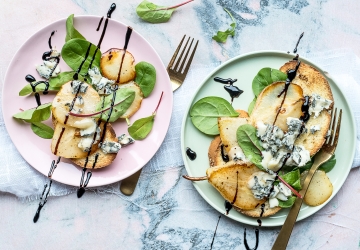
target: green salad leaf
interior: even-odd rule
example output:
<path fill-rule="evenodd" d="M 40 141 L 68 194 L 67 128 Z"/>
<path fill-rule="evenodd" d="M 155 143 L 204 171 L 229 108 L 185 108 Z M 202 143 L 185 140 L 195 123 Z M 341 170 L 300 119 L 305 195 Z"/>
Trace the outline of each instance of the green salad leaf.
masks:
<path fill-rule="evenodd" d="M 77 38 L 85 40 L 87 40 L 75 29 L 74 24 L 74 14 L 72 14 L 67 18 L 66 23 L 66 33 L 65 42 L 66 42 L 72 39 Z"/>
<path fill-rule="evenodd" d="M 151 93 L 155 85 L 156 81 L 156 71 L 154 67 L 154 66 L 149 63 L 145 62 L 140 62 L 135 66 L 136 76 L 135 81 L 139 86 L 145 98 L 149 96 Z"/>
<path fill-rule="evenodd" d="M 19 96 L 25 96 L 30 94 L 34 92 L 33 91 L 32 88 L 30 84 L 28 84 L 24 86 L 19 92 Z M 37 85 L 35 88 L 37 92 L 41 92 L 45 90 L 45 86 L 41 84 L 42 85 Z M 49 86 L 48 92 L 49 91 L 59 91 L 60 89 L 61 88 L 53 87 Z"/>
<path fill-rule="evenodd" d="M 262 155 L 261 151 L 263 151 L 260 141 L 256 135 L 256 128 L 253 126 L 249 124 L 245 124 L 240 126 L 239 127 L 236 134 L 238 143 L 244 153 L 245 157 L 258 167 L 259 169 L 264 170 L 264 169 L 261 164 L 262 159 Z"/>
<path fill-rule="evenodd" d="M 284 208 L 288 208 L 292 207 L 295 201 L 296 201 L 296 197 L 294 196 L 290 196 L 287 201 L 283 201 L 278 199 L 279 203 L 279 207 Z"/>
<path fill-rule="evenodd" d="M 155 114 L 152 115 L 148 117 L 142 118 L 134 122 L 128 129 L 128 131 L 131 137 L 132 137 L 136 140 L 141 140 L 147 137 L 147 135 L 151 132 L 154 122 Z"/>
<path fill-rule="evenodd" d="M 41 105 L 36 108 L 34 108 L 20 112 L 12 116 L 15 118 L 21 120 L 23 120 L 30 123 L 39 122 L 46 120 L 50 117 L 51 111 L 51 103 L 47 103 Z"/>
<path fill-rule="evenodd" d="M 261 93 L 263 89 L 274 82 L 279 81 L 285 81 L 287 78 L 287 74 L 284 73 L 279 70 L 270 68 L 262 68 L 257 74 L 253 80 L 252 84 L 252 88 L 254 93 L 256 97 Z"/>
<path fill-rule="evenodd" d="M 113 122 L 120 118 L 120 116 L 121 116 L 126 112 L 133 102 L 135 98 L 135 91 L 132 90 L 127 88 L 121 88 L 116 91 L 116 95 L 113 110 L 110 117 L 109 122 Z M 97 111 L 101 111 L 102 110 L 110 107 L 112 101 L 113 95 L 109 95 L 105 97 L 102 98 L 105 98 L 104 102 L 104 106 L 102 109 L 102 105 L 103 101 L 99 102 L 97 105 Z M 108 117 L 110 110 L 103 112 L 102 116 L 102 120 L 106 121 Z"/>
<path fill-rule="evenodd" d="M 54 132 L 54 130 L 50 127 L 40 122 L 34 122 L 32 123 L 31 124 L 31 128 L 34 133 L 40 137 L 46 139 L 52 139 Z"/>
<path fill-rule="evenodd" d="M 250 116 L 255 106 L 257 98 L 255 96 L 254 98 L 250 104 L 249 105 L 248 109 L 248 113 Z"/>
<path fill-rule="evenodd" d="M 152 23 L 161 23 L 169 21 L 175 9 L 192 1 L 194 0 L 190 0 L 185 2 L 171 7 L 159 6 L 153 3 L 146 0 L 144 0 L 137 6 L 136 11 L 137 15 L 142 19 L 147 22 Z"/>
<path fill-rule="evenodd" d="M 218 125 L 218 117 L 235 117 L 240 116 L 234 109 L 228 101 L 222 98 L 213 96 L 209 96 L 201 99 L 194 104 L 191 108 L 190 113 L 191 120 L 195 127 L 205 134 L 211 135 L 215 135 L 219 134 Z"/>
<path fill-rule="evenodd" d="M 85 61 L 82 66 L 80 73 L 82 76 L 86 75 L 90 64 L 94 55 L 96 50 L 95 58 L 92 63 L 92 66 L 97 66 L 95 67 L 100 68 L 100 63 L 101 53 L 99 49 L 95 45 L 83 39 L 76 38 L 70 40 L 66 42 L 62 48 L 61 54 L 63 59 L 72 70 L 77 71 L 84 59 Z M 88 49 L 91 44 L 89 55 L 85 58 Z"/>
<path fill-rule="evenodd" d="M 230 24 L 230 28 L 224 31 L 218 31 L 217 34 L 212 37 L 212 39 L 220 43 L 225 43 L 227 40 L 228 36 L 232 36 L 232 38 L 235 34 L 236 23 L 235 20 L 229 11 L 225 8 L 224 9 L 228 14 L 231 18 L 232 19 L 232 23 Z"/>
<path fill-rule="evenodd" d="M 66 83 L 73 80 L 73 77 L 75 73 L 74 71 L 69 71 L 71 72 L 61 72 L 58 76 L 50 78 L 49 80 L 49 84 L 51 87 L 56 89 L 56 88 L 60 89 L 61 86 Z M 82 81 L 85 79 L 80 75 L 79 74 L 78 78 L 81 82 Z"/>
<path fill-rule="evenodd" d="M 281 178 L 290 185 L 296 190 L 298 191 L 302 189 L 300 182 L 300 173 L 299 169 L 292 171 L 287 173 L 283 175 L 281 175 Z"/>

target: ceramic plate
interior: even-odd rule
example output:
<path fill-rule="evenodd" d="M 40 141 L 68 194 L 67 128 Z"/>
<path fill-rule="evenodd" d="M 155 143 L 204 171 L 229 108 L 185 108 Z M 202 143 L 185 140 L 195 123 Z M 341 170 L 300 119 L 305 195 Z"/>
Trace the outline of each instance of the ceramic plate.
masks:
<path fill-rule="evenodd" d="M 30 73 L 38 80 L 42 79 L 35 70 L 35 65 L 42 62 L 41 58 L 43 53 L 49 50 L 48 40 L 51 33 L 54 29 L 56 34 L 52 38 L 52 45 L 60 51 L 65 41 L 65 18 L 47 26 L 36 33 L 25 42 L 15 55 L 10 64 L 5 79 L 3 93 L 3 114 L 6 127 L 11 138 L 20 153 L 28 163 L 43 174 L 47 176 L 52 160 L 58 158 L 50 152 L 51 140 L 41 139 L 32 132 L 29 124 L 20 122 L 12 118 L 13 114 L 18 113 L 20 108 L 27 109 L 37 106 L 33 95 L 22 97 L 17 94 L 26 85 L 25 76 Z M 132 34 L 127 51 L 132 53 L 136 62 L 145 61 L 154 65 L 157 75 L 156 85 L 151 95 L 143 100 L 141 109 L 129 120 L 133 122 L 137 119 L 151 115 L 156 107 L 162 91 L 164 91 L 164 95 L 156 117 L 153 129 L 147 138 L 142 141 L 137 141 L 132 145 L 122 148 L 114 162 L 108 167 L 94 171 L 89 186 L 98 186 L 112 183 L 123 179 L 131 175 L 143 167 L 153 156 L 160 146 L 166 134 L 170 121 L 172 109 L 172 92 L 168 75 L 160 58 L 153 48 L 135 29 Z M 104 52 L 111 48 L 123 48 L 127 26 L 110 18 L 104 39 L 101 46 L 101 51 Z M 62 159 L 53 175 L 54 180 L 74 186 L 79 186 L 81 175 L 81 168 L 75 166 L 66 159 Z M 98 44 L 102 29 L 96 31 L 100 18 L 95 16 L 79 16 L 74 19 L 75 26 L 84 37 L 93 43 Z M 112 124 L 116 134 L 127 133 L 127 126 L 125 121 L 118 121 Z M 42 103 L 51 102 L 55 95 L 51 94 L 41 97 Z M 71 71 L 62 59 L 60 65 L 61 71 Z"/>
<path fill-rule="evenodd" d="M 286 62 L 294 57 L 285 53 L 273 51 L 263 51 L 242 55 L 230 60 L 217 68 L 207 77 L 197 91 L 187 109 L 182 125 L 182 148 L 190 147 L 197 153 L 197 157 L 193 162 L 188 158 L 184 150 L 182 154 L 186 169 L 190 176 L 204 176 L 209 165 L 208 156 L 208 148 L 213 137 L 205 135 L 195 128 L 191 121 L 189 114 L 190 108 L 196 101 L 207 96 L 218 96 L 230 101 L 229 94 L 223 89 L 223 85 L 214 81 L 213 78 L 217 76 L 224 78 L 235 78 L 239 80 L 234 84 L 244 91 L 242 95 L 234 100 L 233 106 L 237 109 L 247 110 L 249 104 L 254 97 L 252 89 L 252 81 L 259 70 L 265 67 L 269 67 L 278 69 Z M 336 108 L 343 108 L 343 113 L 340 138 L 336 152 L 337 163 L 333 170 L 328 173 L 334 188 L 331 199 L 337 193 L 343 184 L 350 170 L 355 152 L 355 125 L 353 116 L 348 103 L 345 98 L 338 85 L 330 78 L 328 78 L 334 97 Z M 224 200 L 220 194 L 206 181 L 194 182 L 194 186 L 203 198 L 212 206 L 221 213 L 225 213 L 224 204 Z M 288 212 L 288 209 L 283 209 L 272 217 L 262 218 L 262 226 L 277 226 L 282 225 Z M 232 209 L 228 216 L 233 219 L 246 224 L 257 226 L 257 219 L 245 216 Z M 311 215 L 323 207 L 330 199 L 326 203 L 316 207 L 310 207 L 304 204 L 299 214 L 298 221 Z M 300 60 L 313 66 L 323 71 L 318 67 L 306 59 L 300 58 Z"/>

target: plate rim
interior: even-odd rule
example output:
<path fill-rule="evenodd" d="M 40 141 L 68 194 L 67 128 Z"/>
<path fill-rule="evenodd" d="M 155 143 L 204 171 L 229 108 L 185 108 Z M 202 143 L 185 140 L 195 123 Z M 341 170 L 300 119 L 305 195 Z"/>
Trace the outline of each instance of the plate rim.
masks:
<path fill-rule="evenodd" d="M 27 161 L 26 159 L 18 148 L 18 146 L 14 143 L 13 136 L 9 132 L 8 128 L 9 124 L 8 125 L 4 115 L 5 99 L 4 97 L 5 93 L 6 88 L 7 90 L 6 84 L 9 80 L 10 71 L 15 62 L 15 59 L 21 49 L 34 37 L 35 37 L 45 29 L 50 26 L 63 22 L 64 22 L 64 26 L 68 17 L 63 17 L 65 18 L 60 18 L 40 28 L 27 38 L 17 49 L 15 53 L 14 53 L 6 70 L 4 80 L 2 85 L 1 102 L 1 108 L 3 111 L 3 118 L 6 131 L 10 138 L 16 149 L 24 160 L 35 170 L 42 175 L 47 177 L 47 173 L 42 172 Z M 112 184 L 122 180 L 132 175 L 143 168 L 154 156 L 160 148 L 166 136 L 169 129 L 173 110 L 173 93 L 171 90 L 171 95 L 166 97 L 170 99 L 168 104 L 171 104 L 170 114 L 166 126 L 166 131 L 161 139 L 161 142 L 156 150 L 154 154 L 148 161 L 144 163 L 142 167 L 138 169 L 133 169 L 132 171 L 128 171 L 129 175 L 124 175 L 124 177 L 116 180 L 105 181 L 100 184 L 94 184 L 90 182 L 88 188 L 102 186 Z M 136 33 L 151 49 L 152 49 L 162 66 L 164 71 L 167 72 L 164 64 L 161 58 L 155 48 L 150 44 L 148 40 L 143 37 L 135 28 L 132 32 Z M 67 178 L 60 178 L 60 179 L 55 176 L 54 175 L 51 179 L 60 183 L 75 187 L 79 186 L 72 183 L 67 182 Z M 81 18 L 101 18 L 104 16 L 94 15 L 74 15 L 74 19 Z M 119 25 L 130 26 L 122 22 L 112 18 L 109 18 L 109 23 L 114 22 Z M 171 86 L 170 82 L 170 78 L 168 74 L 164 74 L 169 86 Z"/>
<path fill-rule="evenodd" d="M 202 82 L 194 92 L 194 94 L 191 99 L 185 110 L 185 114 L 182 121 L 181 128 L 181 151 L 184 164 L 186 170 L 189 174 L 191 171 L 190 167 L 187 164 L 187 157 L 185 151 L 185 127 L 189 114 L 190 109 L 193 102 L 200 90 L 213 75 L 218 71 L 237 60 L 241 60 L 247 57 L 254 57 L 263 55 L 274 54 L 278 55 L 283 56 L 293 57 L 293 55 L 279 50 L 259 50 L 238 55 L 219 65 L 213 70 L 205 76 Z M 314 207 L 313 211 L 307 214 L 300 216 L 298 216 L 296 222 L 300 221 L 314 214 L 322 208 L 335 197 L 335 196 L 344 184 L 351 170 L 351 164 L 347 170 L 346 174 L 339 184 L 339 189 L 334 191 L 330 199 L 318 206 Z M 192 182 L 193 185 L 202 198 L 217 211 L 223 215 L 224 210 L 220 211 L 211 199 L 208 198 L 202 190 L 200 186 L 195 183 L 197 182 Z M 316 68 L 321 71 L 324 76 L 328 79 L 330 78 L 339 90 L 344 97 L 345 96 L 338 83 L 330 76 L 324 74 L 325 70 L 324 70 L 312 61 L 305 57 L 300 57 L 300 58 Z M 351 133 L 355 135 L 357 130 L 352 108 L 346 98 L 344 98 L 344 102 L 350 112 L 350 116 L 351 124 L 354 129 Z M 254 217 L 254 223 L 249 223 L 240 219 L 230 213 L 226 216 L 238 222 L 253 226 L 259 226 Z M 276 222 L 269 225 L 263 223 L 261 227 L 267 227 L 282 226 L 284 223 L 276 223 Z M 353 159 L 355 155 L 355 146 L 351 153 L 351 158 Z"/>

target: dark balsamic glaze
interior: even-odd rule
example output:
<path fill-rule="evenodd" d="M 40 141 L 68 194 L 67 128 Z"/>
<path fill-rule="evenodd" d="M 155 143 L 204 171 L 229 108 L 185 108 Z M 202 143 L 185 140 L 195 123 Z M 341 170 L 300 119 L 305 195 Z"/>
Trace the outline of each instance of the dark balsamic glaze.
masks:
<path fill-rule="evenodd" d="M 108 23 L 108 19 L 111 18 L 111 15 L 116 8 L 116 4 L 114 2 L 110 7 L 108 11 L 106 20 L 105 21 L 103 30 L 97 46 L 99 49 L 101 46 L 101 44 L 103 40 L 107 27 Z"/>
<path fill-rule="evenodd" d="M 124 59 L 128 45 L 128 43 L 129 43 L 132 32 L 132 28 L 128 26 L 125 38 L 125 43 L 123 49 L 123 53 L 122 58 L 119 69 L 118 76 L 116 82 L 119 83 L 120 81 L 121 71 Z"/>
<path fill-rule="evenodd" d="M 250 248 L 247 242 L 246 235 L 246 227 L 244 230 L 244 243 L 246 250 L 256 250 L 258 248 L 259 240 L 259 230 L 257 229 L 255 229 L 256 241 L 255 246 L 254 248 Z"/>
<path fill-rule="evenodd" d="M 214 80 L 214 81 L 219 82 L 223 84 L 227 84 L 229 85 L 225 85 L 224 88 L 229 94 L 231 98 L 231 103 L 232 103 L 234 98 L 238 98 L 244 91 L 240 89 L 236 86 L 232 85 L 238 80 L 236 79 L 230 79 L 232 78 L 224 79 L 219 77 L 215 77 Z"/>
<path fill-rule="evenodd" d="M 281 104 L 277 112 L 275 119 L 273 123 L 274 126 L 276 122 L 279 114 L 286 98 L 287 92 L 291 82 L 296 76 L 297 71 L 300 65 L 301 61 L 298 61 L 296 66 L 295 69 L 292 69 L 288 70 L 287 75 L 287 77 L 284 88 L 277 97 L 279 98 L 283 93 L 284 95 L 284 96 L 282 100 Z"/>
<path fill-rule="evenodd" d="M 100 28 L 103 20 L 104 18 L 103 16 L 100 20 L 97 28 L 96 31 L 99 31 Z"/>
<path fill-rule="evenodd" d="M 300 118 L 303 122 L 307 122 L 308 121 L 310 117 L 309 110 L 310 104 L 310 100 L 309 96 L 305 96 L 304 98 L 305 100 L 301 108 L 301 109 L 303 113 L 303 114 Z"/>
<path fill-rule="evenodd" d="M 51 39 L 52 37 L 55 33 L 55 31 L 52 31 L 50 36 L 48 40 L 48 44 L 50 49 L 52 49 Z"/>
<path fill-rule="evenodd" d="M 261 219 L 257 219 L 258 226 L 261 227 L 262 226 L 262 222 Z"/>
<path fill-rule="evenodd" d="M 239 172 L 237 170 L 236 175 L 237 173 L 237 178 L 236 189 L 234 197 L 232 202 L 230 203 L 229 201 L 225 201 L 225 209 L 226 213 L 224 214 L 228 215 L 228 214 L 232 208 L 234 203 L 236 202 L 238 191 L 238 186 L 239 188 L 238 181 L 238 176 Z"/>
<path fill-rule="evenodd" d="M 197 155 L 196 152 L 191 149 L 192 148 L 187 147 L 186 149 L 186 153 L 190 160 L 192 160 L 192 161 L 196 159 Z"/>
<path fill-rule="evenodd" d="M 224 146 L 222 143 L 221 148 L 221 153 L 222 159 L 224 162 L 228 162 L 229 161 L 229 157 L 226 153 L 225 155 Z"/>
<path fill-rule="evenodd" d="M 35 224 L 38 220 L 40 216 L 41 209 L 43 208 L 47 201 L 47 200 L 50 190 L 52 184 L 52 180 L 50 180 L 49 185 L 49 187 L 48 184 L 43 185 L 45 186 L 44 187 L 40 200 L 40 204 L 39 202 L 38 208 L 33 219 L 33 221 Z M 46 190 L 47 189 L 47 193 Z M 45 194 L 45 196 L 43 195 Z M 47 188 L 48 187 L 48 190 Z"/>
<path fill-rule="evenodd" d="M 303 37 L 304 33 L 305 32 L 302 32 L 296 44 L 296 46 L 293 51 L 293 53 L 297 53 L 297 48 L 302 37 Z"/>
<path fill-rule="evenodd" d="M 221 218 L 221 215 L 220 215 L 215 229 L 212 240 L 210 247 L 210 250 L 213 248 L 213 245 L 217 230 L 219 222 Z"/>

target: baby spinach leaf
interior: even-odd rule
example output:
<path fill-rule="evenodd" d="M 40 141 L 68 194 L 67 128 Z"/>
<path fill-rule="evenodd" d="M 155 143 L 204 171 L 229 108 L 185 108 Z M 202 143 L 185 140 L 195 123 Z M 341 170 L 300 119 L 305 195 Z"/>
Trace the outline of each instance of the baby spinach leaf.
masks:
<path fill-rule="evenodd" d="M 207 97 L 201 99 L 194 104 L 190 110 L 190 114 L 191 120 L 195 127 L 205 134 L 214 135 L 219 134 L 218 125 L 218 117 L 236 117 L 239 115 L 234 109 L 228 101 L 222 98 L 218 97 L 211 96 Z"/>
<path fill-rule="evenodd" d="M 72 14 L 67 18 L 66 23 L 66 33 L 65 42 L 66 42 L 72 39 L 77 38 L 85 40 L 87 40 L 75 29 L 74 24 L 74 14 Z"/>
<path fill-rule="evenodd" d="M 331 171 L 334 167 L 336 164 L 336 160 L 335 155 L 332 155 L 331 158 L 320 166 L 319 169 L 325 171 L 326 173 Z"/>
<path fill-rule="evenodd" d="M 128 131 L 131 137 L 132 137 L 136 140 L 141 140 L 147 137 L 147 135 L 151 132 L 154 122 L 154 120 L 155 114 L 152 115 L 148 117 L 142 118 L 134 122 L 128 129 Z"/>
<path fill-rule="evenodd" d="M 119 103 L 119 104 L 113 107 L 113 111 L 111 112 L 111 116 L 109 120 L 109 122 L 113 122 L 115 121 L 123 115 L 131 105 L 133 102 L 135 98 L 135 91 L 132 90 L 127 88 L 121 88 L 116 91 L 116 96 L 114 104 Z M 112 94 L 102 98 L 105 98 L 104 105 L 103 109 L 102 106 L 102 101 L 100 101 L 97 105 L 97 111 L 99 111 L 110 107 L 113 96 Z M 110 112 L 110 110 L 103 112 L 102 116 L 102 120 L 106 121 Z"/>
<path fill-rule="evenodd" d="M 19 95 L 20 96 L 25 96 L 31 94 L 33 92 L 32 89 L 31 85 L 29 84 L 28 84 L 24 86 L 23 89 L 20 90 Z M 45 86 L 41 84 L 42 85 L 37 85 L 35 88 L 37 92 L 41 92 L 45 90 Z M 55 88 L 50 86 L 49 87 L 48 91 L 58 91 L 61 89 L 56 87 Z"/>
<path fill-rule="evenodd" d="M 278 200 L 279 202 L 279 207 L 284 208 L 288 208 L 292 207 L 295 201 L 296 201 L 296 197 L 294 196 L 290 196 L 292 197 L 289 197 L 287 201 Z"/>
<path fill-rule="evenodd" d="M 254 98 L 250 104 L 249 105 L 248 109 L 248 113 L 250 116 L 254 108 L 256 103 L 257 97 L 254 97 Z"/>
<path fill-rule="evenodd" d="M 149 96 L 153 89 L 155 85 L 156 79 L 156 71 L 154 67 L 154 66 L 149 63 L 145 62 L 140 62 L 135 66 L 136 76 L 135 81 L 139 86 L 145 98 Z"/>
<path fill-rule="evenodd" d="M 292 171 L 287 173 L 283 175 L 281 175 L 282 179 L 290 185 L 295 189 L 298 191 L 302 189 L 300 182 L 300 173 L 299 169 Z"/>
<path fill-rule="evenodd" d="M 61 86 L 66 83 L 73 80 L 73 77 L 75 73 L 74 71 L 69 71 L 71 72 L 61 72 L 57 77 L 51 78 L 49 80 L 49 84 L 51 87 L 60 89 Z M 85 78 L 80 75 L 78 76 L 78 80 L 83 81 L 84 79 Z"/>
<path fill-rule="evenodd" d="M 245 157 L 258 167 L 259 169 L 264 170 L 264 169 L 261 164 L 262 160 L 262 155 L 261 151 L 263 151 L 260 141 L 256 135 L 256 128 L 253 126 L 249 124 L 244 124 L 239 127 L 236 134 L 238 143 L 244 153 Z"/>
<path fill-rule="evenodd" d="M 284 73 L 276 69 L 266 68 L 262 68 L 258 73 L 253 80 L 252 84 L 252 88 L 254 93 L 256 97 L 261 93 L 263 89 L 274 82 L 279 81 L 285 81 L 287 78 L 287 74 Z"/>
<path fill-rule="evenodd" d="M 84 59 L 85 61 L 81 69 L 80 74 L 84 76 L 88 73 L 88 68 L 91 62 L 95 52 L 96 51 L 96 54 L 92 66 L 96 66 L 96 67 L 100 68 L 100 62 L 101 54 L 100 50 L 96 50 L 98 48 L 94 45 L 87 41 L 77 38 L 70 40 L 66 42 L 62 48 L 61 54 L 63 59 L 72 70 L 77 71 L 81 64 Z M 85 58 L 88 49 L 91 44 L 89 55 Z"/>
<path fill-rule="evenodd" d="M 144 0 L 137 6 L 136 11 L 137 15 L 142 19 L 147 22 L 152 23 L 161 23 L 166 22 L 170 19 L 173 12 L 176 8 L 186 4 L 194 0 L 190 0 L 185 2 L 171 7 L 159 6 L 146 0 Z"/>
<path fill-rule="evenodd" d="M 40 122 L 46 120 L 50 117 L 51 111 L 51 103 L 47 103 L 41 105 L 36 108 L 34 108 L 20 112 L 12 116 L 15 118 L 21 120 L 23 120 L 30 123 L 36 122 Z"/>
<path fill-rule="evenodd" d="M 54 131 L 52 128 L 40 122 L 34 122 L 32 123 L 31 124 L 31 128 L 34 133 L 40 137 L 46 139 L 51 139 L 53 137 Z"/>
<path fill-rule="evenodd" d="M 230 28 L 224 31 L 218 31 L 217 34 L 212 37 L 212 39 L 218 42 L 225 43 L 228 37 L 228 36 L 232 36 L 232 38 L 235 34 L 236 23 L 235 20 L 229 11 L 225 8 L 224 9 L 228 14 L 231 18 L 233 22 L 230 24 Z"/>

